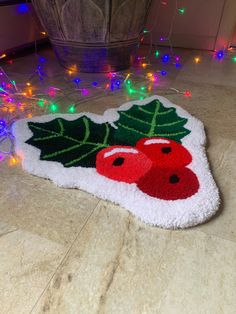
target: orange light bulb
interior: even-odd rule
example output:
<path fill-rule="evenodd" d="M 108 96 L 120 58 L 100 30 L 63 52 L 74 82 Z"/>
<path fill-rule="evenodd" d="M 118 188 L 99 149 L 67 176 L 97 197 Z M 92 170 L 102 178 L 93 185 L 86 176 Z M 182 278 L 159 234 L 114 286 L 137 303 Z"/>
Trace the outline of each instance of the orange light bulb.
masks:
<path fill-rule="evenodd" d="M 12 156 L 9 161 L 9 165 L 12 166 L 14 166 L 19 163 L 19 162 L 18 158 L 17 158 L 13 156 Z"/>

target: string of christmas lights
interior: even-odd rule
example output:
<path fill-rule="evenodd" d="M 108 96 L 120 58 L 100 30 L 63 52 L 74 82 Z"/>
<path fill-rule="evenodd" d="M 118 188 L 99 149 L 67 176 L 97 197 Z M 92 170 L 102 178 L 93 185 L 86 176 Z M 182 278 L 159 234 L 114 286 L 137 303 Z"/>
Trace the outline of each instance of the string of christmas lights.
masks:
<path fill-rule="evenodd" d="M 19 83 L 7 74 L 2 65 L 0 68 L 0 161 L 4 160 L 6 156 L 9 156 L 9 164 L 13 165 L 17 164 L 18 160 L 14 155 L 14 138 L 11 131 L 11 127 L 14 121 L 23 118 L 30 118 L 34 116 L 49 113 L 67 112 L 72 114 L 77 112 L 77 107 L 82 104 L 101 97 L 102 96 L 117 93 L 125 93 L 128 99 L 133 98 L 141 100 L 149 96 L 152 92 L 156 91 L 160 94 L 165 95 L 176 93 L 187 97 L 191 97 L 191 93 L 189 90 L 181 91 L 170 86 L 166 83 L 170 68 L 172 72 L 181 68 L 181 57 L 174 54 L 174 50 L 172 44 L 171 39 L 177 14 L 182 15 L 186 13 L 187 8 L 179 6 L 178 0 L 175 0 L 175 8 L 167 37 L 161 37 L 159 42 L 168 41 L 170 53 L 162 52 L 152 43 L 152 31 L 156 24 L 149 29 L 144 29 L 140 37 L 140 43 L 142 43 L 144 36 L 150 36 L 150 43 L 148 51 L 145 56 L 137 56 L 134 66 L 129 71 L 125 71 L 100 75 L 99 79 L 95 80 L 91 78 L 87 80 L 82 80 L 78 75 L 80 74 L 74 69 L 68 70 L 63 73 L 54 74 L 55 77 L 61 76 L 63 87 L 51 86 L 48 74 L 49 68 L 45 57 L 38 55 L 37 42 L 35 42 L 35 56 L 37 65 L 27 80 Z M 227 54 L 228 50 L 221 50 L 214 53 L 215 59 L 221 62 Z M 3 52 L 0 56 L 0 61 L 5 61 L 9 67 L 15 62 L 7 57 L 7 53 Z M 199 55 L 193 58 L 193 63 L 198 64 L 202 61 Z M 59 104 L 66 102 L 70 102 L 66 109 L 62 109 Z M 21 9 L 23 13 L 29 12 L 24 5 Z M 236 55 L 233 55 L 231 60 L 236 64 Z M 161 5 L 168 5 L 167 1 L 162 1 Z M 152 70 L 155 65 L 156 70 Z M 152 68 L 151 72 L 148 68 Z M 45 31 L 43 35 L 46 36 Z M 35 80 L 37 84 L 34 85 Z"/>

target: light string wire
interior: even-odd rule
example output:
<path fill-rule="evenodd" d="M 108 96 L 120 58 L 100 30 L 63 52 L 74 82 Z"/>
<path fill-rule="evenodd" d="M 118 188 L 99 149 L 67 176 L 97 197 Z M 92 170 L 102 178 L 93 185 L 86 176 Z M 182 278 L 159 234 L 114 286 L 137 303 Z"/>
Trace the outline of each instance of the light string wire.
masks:
<path fill-rule="evenodd" d="M 11 126 L 16 119 L 8 118 L 8 123 L 4 123 L 2 119 L 2 123 L 0 125 L 1 129 L 0 138 L 0 148 L 3 142 L 10 141 L 10 148 L 6 151 L 0 149 L 1 154 L 14 155 L 14 137 L 11 131 Z M 43 94 L 27 95 L 23 92 L 19 91 L 15 81 L 10 78 L 1 66 L 0 69 L 4 76 L 7 78 L 8 82 L 14 86 L 15 92 L 10 94 L 10 93 L 1 87 L 1 90 L 5 96 L 18 98 L 16 100 L 21 100 L 21 97 L 25 97 L 29 100 L 41 102 L 41 96 L 46 96 Z M 112 91 L 107 89 L 108 83 L 105 89 L 101 87 L 96 87 L 97 91 L 94 95 L 88 96 L 84 99 L 80 99 L 73 105 L 75 109 L 79 105 L 98 98 L 105 92 L 108 94 Z M 139 59 L 147 60 L 151 57 L 153 48 L 152 36 L 152 32 L 156 24 L 157 20 L 156 19 L 150 31 L 148 31 L 150 38 L 150 47 L 147 55 Z M 119 79 L 126 85 L 127 80 L 130 76 L 135 77 L 137 74 L 129 73 L 117 72 L 115 76 Z M 29 76 L 28 82 L 31 82 L 34 77 L 38 75 L 41 81 L 43 78 L 43 73 L 41 70 L 41 66 L 38 66 L 36 70 Z M 43 106 L 42 113 L 46 113 L 48 109 L 57 99 L 56 98 L 51 101 L 46 100 L 46 106 Z M 54 87 L 54 90 L 60 91 L 63 95 L 63 99 L 69 96 L 74 93 L 74 89 L 68 93 L 65 93 L 60 89 Z M 176 12 L 174 12 L 169 32 L 168 39 L 172 34 L 172 32 L 176 15 Z M 130 93 L 138 93 L 144 97 L 146 96 L 146 93 L 137 90 L 129 87 Z M 40 33 L 39 26 L 36 22 L 32 14 L 31 10 L 29 10 L 30 17 L 34 24 L 36 28 Z M 34 43 L 35 51 L 35 56 L 40 57 L 38 54 L 37 41 L 36 39 Z M 83 93 L 85 87 L 81 88 L 76 87 L 75 90 Z M 183 93 L 178 90 L 173 88 L 169 88 L 170 91 L 178 93 Z M 34 109 L 34 105 L 29 106 L 27 103 L 28 112 Z M 139 75 L 139 79 L 146 79 L 146 75 Z M 5 104 L 1 107 L 7 110 L 7 106 Z M 117 87 L 116 92 L 121 91 L 121 89 Z M 176 9 L 178 5 L 176 0 Z M 173 47 L 171 46 L 171 51 L 173 51 Z M 6 113 L 11 113 L 10 110 Z M 109 85 L 111 88 L 111 81 Z M 162 89 L 166 91 L 166 88 Z M 30 85 L 32 84 L 28 83 Z"/>
<path fill-rule="evenodd" d="M 38 78 L 44 88 L 44 83 L 47 73 L 44 67 L 44 59 L 38 53 L 38 44 L 36 39 L 34 45 L 35 49 L 34 54 L 39 59 L 37 67 L 29 76 L 27 83 L 16 84 L 0 65 L 0 75 L 6 78 L 11 88 L 0 87 L 0 98 L 4 101 L 0 104 L 0 108 L 4 113 L 4 120 L 0 118 L 0 161 L 2 155 L 10 155 L 15 161 L 14 150 L 14 137 L 11 129 L 12 123 L 20 118 L 30 118 L 36 114 L 43 114 L 57 111 L 57 101 L 68 100 L 72 103 L 68 109 L 70 113 L 75 112 L 77 107 L 85 103 L 99 98 L 103 95 L 110 95 L 115 93 L 120 93 L 125 89 L 129 95 L 136 94 L 142 99 L 148 96 L 150 91 L 149 86 L 134 87 L 132 83 L 139 84 L 143 84 L 144 79 L 147 84 L 154 84 L 161 95 L 182 94 L 186 96 L 191 96 L 190 91 L 182 91 L 172 87 L 163 87 L 155 83 L 159 74 L 166 75 L 166 71 L 156 70 L 152 73 L 148 72 L 146 73 L 128 71 L 124 71 L 108 74 L 108 79 L 106 77 L 92 88 L 93 94 L 87 89 L 91 87 L 91 82 L 82 82 L 74 76 L 75 71 L 67 71 L 67 75 L 59 73 L 54 73 L 53 77 L 63 75 L 63 80 L 68 84 L 68 88 L 60 88 L 47 85 L 47 93 L 43 92 L 33 93 L 32 89 L 32 81 Z M 140 34 L 139 47 L 144 36 L 150 36 L 150 42 L 147 54 L 143 57 L 137 57 L 138 62 L 144 69 L 151 65 L 151 58 L 153 54 L 153 48 L 157 50 L 157 44 L 153 44 L 153 31 L 159 22 L 157 17 L 149 30 L 145 30 Z M 165 40 L 168 44 L 172 57 L 174 54 L 172 37 L 177 14 L 180 9 L 178 0 L 174 0 L 174 9 L 167 36 Z M 42 33 L 38 23 L 35 20 L 30 9 L 29 12 L 31 18 L 39 32 Z M 161 0 L 158 5 L 158 14 L 160 14 Z M 7 54 L 1 54 L 0 59 L 4 59 Z M 8 150 L 2 147 L 8 142 Z M 200 58 L 196 58 L 195 63 L 198 63 Z M 25 92 L 26 85 L 29 91 Z M 76 100 L 72 97 L 76 94 Z M 177 60 L 173 63 L 177 65 Z M 11 71 L 11 76 L 15 74 Z"/>

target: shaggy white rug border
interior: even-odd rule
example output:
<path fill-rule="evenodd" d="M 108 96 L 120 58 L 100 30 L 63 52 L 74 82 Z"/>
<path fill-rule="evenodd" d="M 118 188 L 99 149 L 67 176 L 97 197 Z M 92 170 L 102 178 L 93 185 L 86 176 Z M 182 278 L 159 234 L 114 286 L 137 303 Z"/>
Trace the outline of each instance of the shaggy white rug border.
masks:
<path fill-rule="evenodd" d="M 23 119 L 14 123 L 13 128 L 13 133 L 15 137 L 15 149 L 16 153 L 22 160 L 23 169 L 34 175 L 50 179 L 60 187 L 81 189 L 105 200 L 108 200 L 120 205 L 145 222 L 149 224 L 169 229 L 184 228 L 199 224 L 209 219 L 218 210 L 220 201 L 219 192 L 210 171 L 205 150 L 206 139 L 203 123 L 191 115 L 180 107 L 175 105 L 165 98 L 156 95 L 140 101 L 132 101 L 125 104 L 118 108 L 105 111 L 104 115 L 98 115 L 90 113 L 70 114 L 53 114 L 36 117 L 29 119 Z M 87 116 L 96 123 L 113 122 L 119 118 L 119 110 L 127 110 L 134 104 L 142 106 L 157 98 L 166 107 L 175 107 L 178 115 L 189 119 L 185 126 L 191 133 L 182 139 L 182 144 L 191 152 L 193 159 L 191 163 L 188 167 L 194 171 L 198 178 L 200 185 L 198 192 L 192 196 L 183 200 L 167 201 L 151 197 L 145 194 L 137 188 L 136 184 L 129 184 L 114 181 L 102 176 L 97 173 L 95 168 L 88 168 L 76 167 L 66 168 L 61 164 L 57 162 L 39 160 L 40 150 L 24 142 L 33 135 L 27 124 L 29 121 L 34 122 L 47 122 L 59 117 L 69 120 L 74 120 L 83 115 Z"/>

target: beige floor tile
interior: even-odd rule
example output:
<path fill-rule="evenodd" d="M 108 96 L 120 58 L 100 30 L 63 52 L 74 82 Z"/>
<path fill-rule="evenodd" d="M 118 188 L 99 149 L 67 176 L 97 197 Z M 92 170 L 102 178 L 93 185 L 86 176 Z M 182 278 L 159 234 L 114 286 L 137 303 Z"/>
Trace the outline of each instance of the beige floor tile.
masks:
<path fill-rule="evenodd" d="M 232 87 L 228 87 L 216 85 L 206 84 L 199 82 L 184 81 L 176 80 L 175 87 L 180 90 L 190 89 L 193 97 L 182 97 L 177 94 L 167 96 L 168 99 L 174 103 L 180 106 L 194 116 L 199 119 L 204 123 L 205 129 L 207 136 L 207 141 L 208 147 L 214 144 L 214 140 L 216 137 L 227 138 L 234 140 L 236 139 L 236 129 L 234 129 L 236 113 L 236 89 Z"/>
<path fill-rule="evenodd" d="M 235 74 L 236 76 L 236 66 L 232 61 L 232 57 L 236 52 L 230 52 L 226 54 L 224 59 L 220 61 L 216 60 L 212 54 L 212 52 L 203 52 L 192 51 L 189 55 L 184 61 L 184 65 L 180 71 L 178 76 L 178 80 L 185 80 L 189 81 L 205 83 L 210 84 L 215 84 L 225 86 L 230 86 L 235 87 L 236 85 Z M 201 61 L 198 65 L 194 61 L 194 56 L 200 56 Z"/>
<path fill-rule="evenodd" d="M 21 314 L 29 313 L 31 309 L 37 300 L 62 259 L 65 250 L 63 246 L 40 237 L 21 230 L 18 230 L 0 235 L 0 308 L 1 306 L 0 312 L 6 314 Z"/>
<path fill-rule="evenodd" d="M 76 235 L 80 230 L 88 217 L 96 206 L 99 200 L 87 193 L 77 190 L 59 188 L 51 182 L 31 175 L 23 171 L 20 166 L 14 167 L 8 167 L 6 163 L 1 166 L 1 170 L 0 203 L 0 219 L 18 228 L 26 230 L 62 244 L 70 244 L 74 239 Z"/>
<path fill-rule="evenodd" d="M 157 313 L 170 314 L 212 314 L 224 314 L 222 313 L 232 314 L 235 312 L 236 304 L 236 294 L 235 290 L 236 286 L 236 247 L 234 242 L 207 235 L 194 230 L 191 232 L 180 231 L 180 232 L 172 232 L 172 238 L 163 258 L 160 270 L 165 274 L 164 279 L 167 289 L 163 291 L 157 309 Z M 151 309 L 146 313 L 151 313 L 156 312 Z"/>
<path fill-rule="evenodd" d="M 236 251 L 235 243 L 205 234 L 194 230 L 173 232 L 145 226 L 126 212 L 111 204 L 101 202 L 73 247 L 68 257 L 60 268 L 53 280 L 34 310 L 33 313 L 76 313 L 91 314 L 95 313 L 130 314 L 142 313 L 185 314 L 208 314 L 233 313 L 236 305 L 236 273 L 235 269 Z"/>
<path fill-rule="evenodd" d="M 145 247 L 149 245 L 150 239 L 144 239 L 144 244 L 140 246 L 134 233 L 139 232 L 142 234 L 143 223 L 136 222 L 127 211 L 121 209 L 117 206 L 105 202 L 101 202 L 96 209 L 94 214 L 73 247 L 69 257 L 57 273 L 49 288 L 46 292 L 34 311 L 41 313 L 45 312 L 54 313 L 96 313 L 102 305 L 106 296 L 107 291 L 112 283 L 113 277 L 119 268 L 121 263 L 121 258 L 126 265 L 127 271 L 132 273 L 134 268 L 136 268 L 136 260 L 137 254 L 141 256 L 141 259 L 145 260 Z M 159 247 L 153 248 L 156 254 L 155 259 L 158 262 L 165 247 L 170 231 L 152 228 L 155 233 L 149 237 L 154 238 L 160 236 Z"/>

